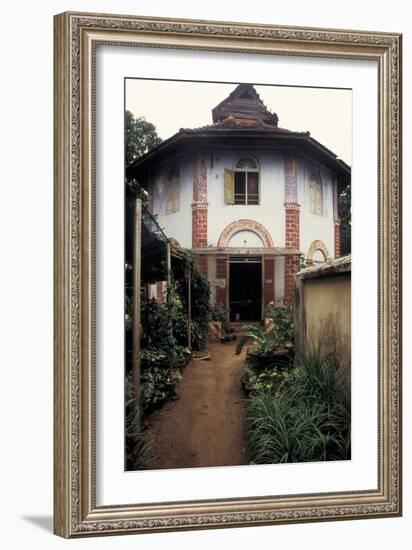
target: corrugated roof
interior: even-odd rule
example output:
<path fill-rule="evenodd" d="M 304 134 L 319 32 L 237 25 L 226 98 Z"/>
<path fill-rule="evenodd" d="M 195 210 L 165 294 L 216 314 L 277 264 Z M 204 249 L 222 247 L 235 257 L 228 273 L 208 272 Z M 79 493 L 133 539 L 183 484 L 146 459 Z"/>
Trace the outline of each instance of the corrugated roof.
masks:
<path fill-rule="evenodd" d="M 308 268 L 303 269 L 296 274 L 296 276 L 302 279 L 310 278 L 314 278 L 332 275 L 337 275 L 342 273 L 346 273 L 351 271 L 351 256 L 350 254 L 326 262 L 319 265 L 307 267 Z"/>

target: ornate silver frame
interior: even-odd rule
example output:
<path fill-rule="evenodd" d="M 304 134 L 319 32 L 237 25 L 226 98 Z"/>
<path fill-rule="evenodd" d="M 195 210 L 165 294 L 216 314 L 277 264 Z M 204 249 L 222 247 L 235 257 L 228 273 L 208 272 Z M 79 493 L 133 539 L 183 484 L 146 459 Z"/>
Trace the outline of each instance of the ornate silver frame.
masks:
<path fill-rule="evenodd" d="M 55 16 L 55 271 L 54 464 L 54 532 L 64 537 L 260 525 L 328 520 L 397 516 L 401 514 L 401 113 L 401 34 L 286 27 L 225 22 L 165 19 L 101 14 L 65 13 Z M 94 252 L 94 150 L 93 133 L 94 111 L 94 50 L 97 44 L 162 47 L 309 56 L 376 60 L 379 65 L 378 89 L 379 103 L 378 169 L 379 191 L 379 385 L 379 486 L 377 491 L 232 499 L 128 506 L 96 506 L 94 470 Z"/>

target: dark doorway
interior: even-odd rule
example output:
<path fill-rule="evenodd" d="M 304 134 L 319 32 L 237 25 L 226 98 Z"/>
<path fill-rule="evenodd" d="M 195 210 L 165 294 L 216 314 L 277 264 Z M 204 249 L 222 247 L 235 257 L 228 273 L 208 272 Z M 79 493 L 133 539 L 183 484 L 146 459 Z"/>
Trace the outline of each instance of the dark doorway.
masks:
<path fill-rule="evenodd" d="M 254 321 L 261 320 L 262 279 L 262 268 L 260 260 L 251 261 L 239 259 L 230 262 L 229 290 L 230 316 L 230 321 Z"/>

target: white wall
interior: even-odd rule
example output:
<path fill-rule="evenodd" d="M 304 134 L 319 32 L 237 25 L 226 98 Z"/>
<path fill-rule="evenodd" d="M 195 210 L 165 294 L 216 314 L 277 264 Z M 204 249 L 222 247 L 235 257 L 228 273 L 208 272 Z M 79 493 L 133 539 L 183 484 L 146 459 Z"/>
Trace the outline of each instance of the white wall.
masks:
<path fill-rule="evenodd" d="M 182 247 L 192 248 L 192 212 L 191 205 L 193 201 L 193 159 L 189 156 L 187 156 L 172 164 L 178 166 L 180 170 L 180 208 L 177 212 L 166 214 L 166 194 L 165 187 L 167 179 L 164 174 L 168 172 L 168 167 L 160 169 L 154 174 L 151 187 L 153 191 L 153 213 L 157 214 L 156 218 L 160 226 L 168 238 L 173 238 L 177 240 Z"/>
<path fill-rule="evenodd" d="M 207 152 L 205 156 L 207 164 L 208 236 L 208 246 L 216 246 L 223 230 L 232 222 L 243 218 L 255 220 L 263 225 L 271 235 L 274 246 L 285 246 L 284 171 L 283 154 L 255 150 L 251 148 L 250 152 L 242 150 Z M 309 179 L 312 172 L 318 170 L 318 166 L 299 159 L 297 163 L 298 200 L 301 206 L 300 217 L 300 250 L 306 254 L 313 240 L 322 240 L 328 248 L 330 255 L 334 256 L 334 231 L 332 177 L 330 171 L 322 167 L 321 172 L 323 183 L 323 205 L 322 216 L 310 213 L 309 192 Z M 193 195 L 193 160 L 191 156 L 187 156 L 174 163 L 180 167 L 180 208 L 178 212 L 166 214 L 165 186 L 167 179 L 164 174 L 168 172 L 168 167 L 160 169 L 153 175 L 153 211 L 157 216 L 158 223 L 168 237 L 174 237 L 184 247 L 192 247 L 192 226 L 191 222 Z M 224 203 L 224 168 L 232 169 L 237 158 L 249 154 L 259 161 L 260 173 L 260 205 L 229 205 Z"/>
<path fill-rule="evenodd" d="M 216 152 L 213 156 L 213 168 L 208 161 L 208 245 L 216 246 L 220 236 L 227 225 L 238 219 L 251 219 L 260 223 L 270 232 L 274 246 L 283 246 L 285 237 L 284 224 L 284 171 L 282 157 L 278 154 L 255 150 L 251 147 L 251 151 L 239 150 Z M 249 154 L 257 159 L 260 165 L 260 205 L 227 205 L 224 201 L 224 168 L 232 169 L 236 158 Z"/>
<path fill-rule="evenodd" d="M 2 546 L 7 549 L 28 548 L 54 549 L 130 549 L 153 550 L 162 548 L 207 550 L 234 547 L 239 550 L 272 546 L 310 550 L 345 550 L 366 544 L 375 550 L 409 549 L 412 526 L 412 421 L 412 399 L 404 399 L 404 518 L 384 519 L 191 532 L 88 539 L 67 542 L 51 535 L 52 495 L 52 126 L 52 15 L 61 11 L 72 10 L 194 18 L 249 21 L 287 25 L 314 26 L 404 32 L 404 120 L 412 120 L 412 74 L 410 70 L 412 48 L 409 4 L 401 0 L 391 2 L 347 0 L 344 5 L 320 0 L 269 3 L 265 0 L 242 4 L 234 0 L 197 3 L 181 0 L 172 2 L 145 0 L 46 0 L 35 2 L 17 0 L 3 4 L 1 43 L 2 50 L 1 143 L 3 155 L 1 166 L 2 198 L 1 204 L 2 265 L 0 290 L 2 340 L 1 351 L 2 378 L 0 402 L 2 423 L 1 490 Z M 406 396 L 412 392 L 412 372 L 408 367 L 412 353 L 412 305 L 411 285 L 404 285 L 405 370 L 403 382 Z M 404 155 L 405 237 L 409 229 L 409 213 L 412 206 L 412 187 L 406 183 L 412 179 L 412 155 Z M 405 238 L 405 282 L 409 280 L 412 267 L 412 239 Z M 404 151 L 412 150 L 411 132 L 405 124 Z M 16 173 L 22 166 L 31 167 L 28 174 Z"/>
<path fill-rule="evenodd" d="M 297 173 L 298 181 L 298 201 L 301 205 L 300 216 L 300 249 L 306 255 L 312 242 L 316 240 L 322 240 L 328 249 L 330 257 L 334 257 L 334 229 L 333 206 L 333 181 L 331 172 L 323 167 L 321 167 L 322 189 L 322 215 L 318 215 L 311 213 L 310 208 L 309 185 L 309 179 L 313 171 L 317 170 L 318 166 L 300 160 L 298 163 Z"/>

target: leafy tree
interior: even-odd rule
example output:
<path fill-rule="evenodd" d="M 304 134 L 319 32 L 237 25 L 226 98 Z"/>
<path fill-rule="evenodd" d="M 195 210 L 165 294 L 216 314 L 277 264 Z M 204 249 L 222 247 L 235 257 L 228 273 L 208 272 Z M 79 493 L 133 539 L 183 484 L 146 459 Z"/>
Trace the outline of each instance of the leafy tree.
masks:
<path fill-rule="evenodd" d="M 340 239 L 341 255 L 345 255 L 351 253 L 351 184 L 349 183 L 342 193 L 338 196 L 338 208 L 339 216 L 341 220 L 340 231 Z"/>
<path fill-rule="evenodd" d="M 125 115 L 125 158 L 126 166 L 147 152 L 154 147 L 161 143 L 161 139 L 158 135 L 155 126 L 143 117 L 135 117 L 130 111 L 126 110 Z"/>

